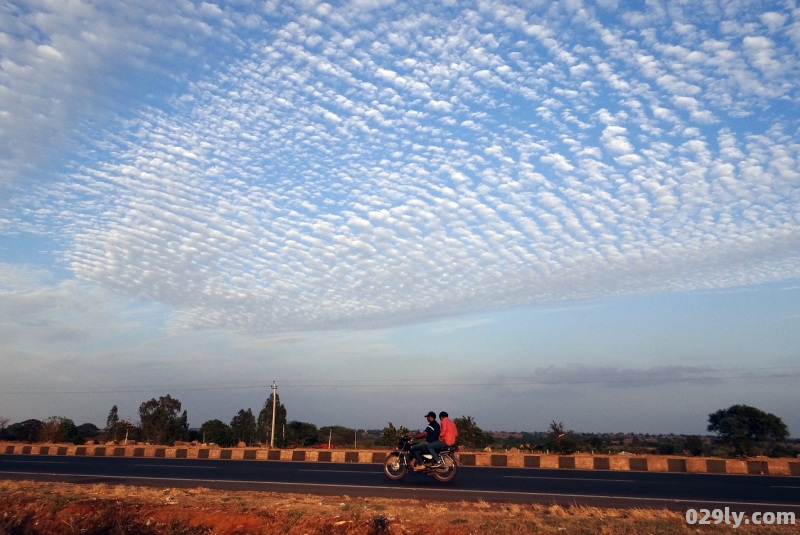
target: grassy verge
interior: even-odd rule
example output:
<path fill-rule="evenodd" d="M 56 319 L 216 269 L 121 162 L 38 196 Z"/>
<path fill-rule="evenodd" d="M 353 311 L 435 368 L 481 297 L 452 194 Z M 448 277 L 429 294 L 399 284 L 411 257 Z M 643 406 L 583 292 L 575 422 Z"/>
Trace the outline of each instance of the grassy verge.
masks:
<path fill-rule="evenodd" d="M 725 533 L 734 531 L 731 526 L 687 526 L 682 514 L 665 510 L 615 509 L 508 504 L 428 502 L 379 498 L 355 498 L 257 492 L 234 492 L 203 489 L 158 489 L 112 485 L 83 485 L 0 481 L 0 535 L 78 534 L 195 535 L 208 534 L 231 535 L 259 534 L 336 535 L 370 535 L 565 534 L 658 534 Z M 758 527 L 741 526 L 735 533 L 800 533 L 800 526 Z"/>

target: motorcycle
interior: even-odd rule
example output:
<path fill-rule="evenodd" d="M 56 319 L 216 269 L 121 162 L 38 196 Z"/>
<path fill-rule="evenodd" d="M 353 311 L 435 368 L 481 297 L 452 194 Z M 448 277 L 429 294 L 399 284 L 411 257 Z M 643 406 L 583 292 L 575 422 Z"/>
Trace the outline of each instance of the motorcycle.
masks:
<path fill-rule="evenodd" d="M 384 461 L 384 473 L 390 479 L 395 481 L 400 480 L 411 470 L 410 462 L 414 457 L 410 450 L 414 442 L 410 437 L 406 436 L 400 439 L 398 443 L 398 449 L 389 453 Z M 432 455 L 426 451 L 422 453 L 425 468 L 417 473 L 432 476 L 440 482 L 449 482 L 455 477 L 457 470 L 457 445 L 444 448 L 439 453 L 442 462 L 442 466 L 434 466 Z"/>

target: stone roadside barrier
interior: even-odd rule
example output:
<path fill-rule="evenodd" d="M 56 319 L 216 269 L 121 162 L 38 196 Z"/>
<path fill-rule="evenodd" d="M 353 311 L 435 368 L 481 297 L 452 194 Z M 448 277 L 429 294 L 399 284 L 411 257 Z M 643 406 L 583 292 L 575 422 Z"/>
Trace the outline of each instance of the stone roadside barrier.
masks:
<path fill-rule="evenodd" d="M 729 474 L 751 474 L 793 476 L 800 476 L 800 461 L 789 459 L 775 459 L 763 458 L 746 460 L 644 455 L 563 455 L 483 452 L 461 452 L 458 456 L 459 464 L 465 466 L 633 471 Z M 382 464 L 388 452 L 384 450 L 330 450 L 308 449 L 230 448 L 187 446 L 180 445 L 172 447 L 148 445 L 82 445 L 44 444 L 38 445 L 2 443 L 0 447 L 0 454 L 10 455 L 139 457 L 152 458 L 201 459 L 280 461 Z"/>

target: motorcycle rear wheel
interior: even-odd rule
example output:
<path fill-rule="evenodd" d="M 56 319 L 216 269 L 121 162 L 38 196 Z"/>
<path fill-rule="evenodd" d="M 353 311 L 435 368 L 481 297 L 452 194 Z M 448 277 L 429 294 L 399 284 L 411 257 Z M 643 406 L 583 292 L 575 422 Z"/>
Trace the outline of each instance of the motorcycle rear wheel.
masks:
<path fill-rule="evenodd" d="M 444 465 L 444 468 L 440 468 L 433 472 L 433 476 L 440 482 L 449 482 L 455 477 L 457 470 L 457 466 L 453 459 L 448 455 L 441 455 L 441 459 Z"/>
<path fill-rule="evenodd" d="M 384 472 L 387 477 L 392 480 L 400 480 L 408 473 L 408 467 L 402 458 L 396 453 L 392 453 L 387 456 L 384 463 Z"/>

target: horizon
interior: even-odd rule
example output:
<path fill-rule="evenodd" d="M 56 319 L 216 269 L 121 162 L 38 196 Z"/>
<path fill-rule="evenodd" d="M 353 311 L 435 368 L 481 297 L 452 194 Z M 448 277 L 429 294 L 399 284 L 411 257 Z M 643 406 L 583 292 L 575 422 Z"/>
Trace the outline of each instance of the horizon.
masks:
<path fill-rule="evenodd" d="M 700 435 L 712 411 L 743 403 L 781 417 L 795 437 L 800 430 L 800 111 L 800 10 L 794 0 L 749 2 L 475 0 L 430 2 L 288 0 L 118 4 L 87 0 L 65 3 L 12 0 L 0 26 L 0 417 L 102 421 L 115 403 L 123 419 L 136 415 L 141 401 L 173 392 L 199 423 L 262 404 L 275 380 L 292 419 L 380 429 L 389 421 L 422 426 L 427 410 L 473 415 L 482 429 L 544 428 L 554 419 L 573 429 L 604 428 Z"/>

